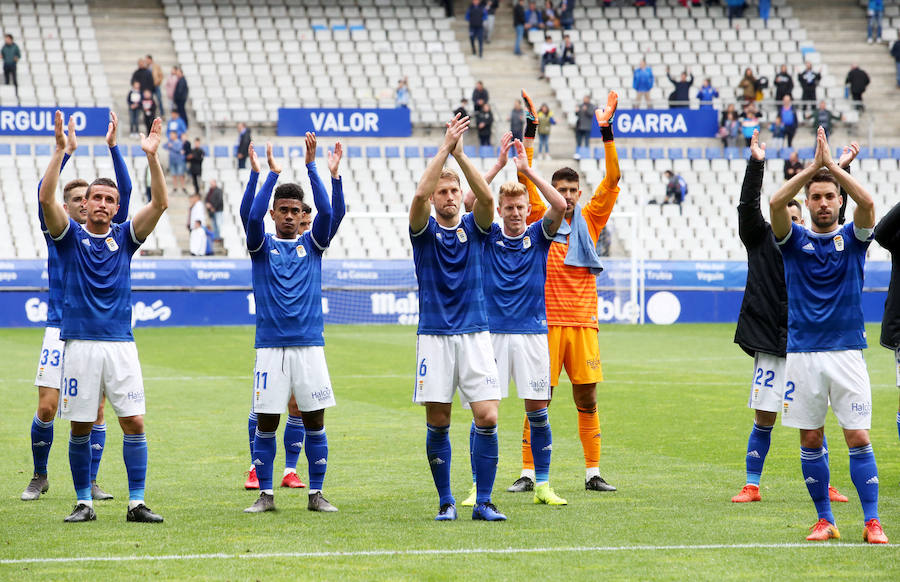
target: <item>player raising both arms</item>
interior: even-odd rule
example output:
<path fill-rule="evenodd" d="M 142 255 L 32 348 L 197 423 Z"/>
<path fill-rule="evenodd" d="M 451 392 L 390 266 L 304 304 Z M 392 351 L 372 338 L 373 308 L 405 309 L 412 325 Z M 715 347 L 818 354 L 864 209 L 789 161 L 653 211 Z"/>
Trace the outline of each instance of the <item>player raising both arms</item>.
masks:
<path fill-rule="evenodd" d="M 21 500 L 35 500 L 48 490 L 47 461 L 53 440 L 53 419 L 57 413 L 62 375 L 65 342 L 59 338 L 62 317 L 63 265 L 59 259 L 56 247 L 48 234 L 42 210 L 39 205 L 39 218 L 48 251 L 47 267 L 49 292 L 48 297 L 47 323 L 35 383 L 38 387 L 39 401 L 38 408 L 31 426 L 31 440 L 35 474 L 21 496 Z M 122 204 L 113 219 L 114 224 L 126 221 L 132 186 L 124 160 L 117 146 L 117 115 L 111 111 L 106 139 L 113 162 L 117 182 L 122 198 Z M 91 495 L 94 500 L 106 500 L 114 497 L 103 491 L 96 482 L 99 466 L 105 446 L 106 428 L 103 416 L 104 400 L 100 400 L 97 417 L 91 430 Z M 82 225 L 86 222 L 85 193 L 89 183 L 79 178 L 67 183 L 63 189 L 63 207 L 70 218 Z M 77 148 L 74 120 L 70 119 L 60 172 Z"/>
<path fill-rule="evenodd" d="M 862 538 L 870 543 L 888 543 L 878 518 L 878 473 L 869 435 L 872 407 L 870 382 L 862 352 L 866 347 L 863 311 L 861 302 L 865 256 L 875 223 L 875 209 L 871 195 L 832 159 L 824 130 L 818 129 L 815 161 L 782 186 L 770 201 L 772 230 L 782 250 L 788 301 L 788 331 L 782 425 L 800 429 L 802 473 L 819 518 L 807 540 L 816 541 L 839 538 L 828 495 L 829 469 L 823 445 L 824 424 L 830 402 L 849 446 L 849 471 L 863 508 L 865 525 Z M 804 187 L 812 224 L 811 230 L 792 222 L 787 204 Z M 842 226 L 837 224 L 841 200 L 838 186 L 843 187 L 856 204 L 853 221 Z"/>
<path fill-rule="evenodd" d="M 550 376 L 551 386 L 557 386 L 563 365 L 571 380 L 586 468 L 585 489 L 596 491 L 615 491 L 615 487 L 607 483 L 600 474 L 601 433 L 597 408 L 596 385 L 603 379 L 600 358 L 598 336 L 598 302 L 595 275 L 603 270 L 596 249 L 597 241 L 610 216 L 619 192 L 618 184 L 620 173 L 611 123 L 617 104 L 617 93 L 609 92 L 606 109 L 596 109 L 595 115 L 601 130 L 605 153 L 606 175 L 585 207 L 578 203 L 581 193 L 579 173 L 568 167 L 561 168 L 552 175 L 551 184 L 566 200 L 565 218 L 551 244 L 548 256 L 545 295 L 551 368 Z M 535 479 L 534 461 L 531 454 L 529 421 L 526 416 L 522 442 L 523 469 L 520 477 L 507 491 L 532 491 Z M 526 104 L 526 141 L 532 145 L 537 126 L 536 111 L 532 102 L 523 90 L 523 98 Z M 546 208 L 533 187 L 528 190 L 532 210 L 528 222 L 537 222 L 544 214 Z M 533 150 L 526 149 L 529 161 L 533 160 Z"/>
<path fill-rule="evenodd" d="M 307 132 L 305 160 L 317 213 L 310 232 L 298 237 L 299 226 L 303 216 L 303 190 L 297 183 L 283 184 L 274 190 L 273 208 L 269 210 L 269 200 L 281 170 L 274 157 L 271 144 L 267 144 L 269 174 L 263 186 L 252 202 L 247 221 L 247 247 L 251 254 L 253 287 L 256 304 L 256 356 L 252 404 L 258 423 L 252 448 L 261 496 L 244 512 L 255 513 L 275 510 L 273 486 L 273 468 L 276 449 L 276 429 L 293 393 L 305 428 L 306 455 L 309 465 L 309 496 L 307 508 L 311 511 L 333 512 L 338 510 L 322 496 L 322 490 L 327 466 L 328 446 L 324 422 L 324 409 L 336 405 L 324 353 L 324 331 L 321 301 L 321 258 L 330 241 L 332 230 L 332 210 L 325 187 L 317 173 L 315 160 L 316 136 Z M 338 143 L 328 159 L 333 191 L 343 187 L 338 172 L 343 147 Z M 276 235 L 265 234 L 263 220 L 267 209 L 275 222 Z"/>
<path fill-rule="evenodd" d="M 900 283 L 900 203 L 898 203 L 881 219 L 875 229 L 874 238 L 880 245 L 891 253 L 892 261 L 891 277 L 883 314 L 880 341 L 881 345 L 894 351 L 896 366 L 896 379 L 898 388 L 900 388 L 900 299 L 898 287 Z M 897 421 L 898 436 L 900 434 L 900 404 L 898 404 Z"/>
<path fill-rule="evenodd" d="M 469 126 L 470 118 L 457 116 L 448 123 L 444 139 L 437 153 L 429 162 L 418 184 L 410 209 L 410 234 L 419 289 L 419 314 L 414 401 L 425 406 L 427 427 L 426 452 L 439 497 L 440 509 L 435 519 L 439 521 L 456 520 L 457 513 L 450 485 L 451 448 L 449 436 L 452 398 L 458 387 L 462 398 L 470 404 L 476 426 L 472 445 L 477 487 L 476 504 L 471 515 L 474 520 L 499 521 L 507 519 L 490 501 L 498 458 L 497 414 L 500 391 L 497 379 L 497 368 L 489 335 L 483 283 L 482 246 L 493 223 L 493 200 L 487 183 L 464 152 L 462 137 Z M 476 197 L 473 212 L 460 216 L 462 194 L 458 175 L 443 166 L 451 153 L 458 162 Z M 433 204 L 436 217 L 430 216 Z"/>
<path fill-rule="evenodd" d="M 128 521 L 160 522 L 164 519 L 150 510 L 144 502 L 147 461 L 147 443 L 144 431 L 145 398 L 141 371 L 131 326 L 131 289 L 130 268 L 132 256 L 151 233 L 168 205 L 165 177 L 157 155 L 163 122 L 157 117 L 148 136 L 141 136 L 141 147 L 147 156 L 151 177 L 152 200 L 124 224 L 111 222 L 120 207 L 119 193 L 114 182 L 106 178 L 95 179 L 86 190 L 86 223 L 82 228 L 54 197 L 65 146 L 62 112 L 57 111 L 55 118 L 56 148 L 39 194 L 47 230 L 53 241 L 65 270 L 61 338 L 66 341 L 65 365 L 60 402 L 60 416 L 71 421 L 69 457 L 77 499 L 75 508 L 65 521 L 78 522 L 96 519 L 91 498 L 91 455 L 90 434 L 102 397 L 108 397 L 124 433 L 123 453 L 129 485 Z"/>
<path fill-rule="evenodd" d="M 747 251 L 748 259 L 748 273 L 734 340 L 747 354 L 754 357 L 753 377 L 748 407 L 754 410 L 754 425 L 748 439 L 746 459 L 746 485 L 731 500 L 736 503 L 760 501 L 759 483 L 770 444 L 772 431 L 785 389 L 784 370 L 788 331 L 787 293 L 781 252 L 771 228 L 761 214 L 759 203 L 765 166 L 765 144 L 759 142 L 759 132 L 755 131 L 751 140 L 751 155 L 747 165 L 738 208 L 739 236 Z M 786 204 L 792 222 L 803 225 L 802 208 L 797 200 L 791 199 Z M 845 148 L 839 163 L 843 167 L 847 167 L 859 151 L 858 143 Z M 831 501 L 846 502 L 848 498 L 829 485 L 828 490 Z M 823 449 L 828 450 L 823 436 Z"/>

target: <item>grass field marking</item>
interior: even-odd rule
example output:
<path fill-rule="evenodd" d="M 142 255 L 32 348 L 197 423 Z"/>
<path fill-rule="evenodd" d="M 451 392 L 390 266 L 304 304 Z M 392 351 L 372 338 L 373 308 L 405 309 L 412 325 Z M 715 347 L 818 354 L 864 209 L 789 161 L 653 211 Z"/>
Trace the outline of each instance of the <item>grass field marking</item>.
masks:
<path fill-rule="evenodd" d="M 145 556 L 79 556 L 55 558 L 38 558 L 0 559 L 0 565 L 31 564 L 69 562 L 102 562 L 157 561 L 236 559 L 305 558 L 360 557 L 441 555 L 458 554 L 522 554 L 568 552 L 649 552 L 672 551 L 721 550 L 812 548 L 847 548 L 874 547 L 866 543 L 830 543 L 826 544 L 806 543 L 760 543 L 756 544 L 710 544 L 688 545 L 646 545 L 624 546 L 514 548 L 427 549 L 417 550 L 366 550 L 343 552 L 293 552 L 233 554 L 222 553 Z"/>

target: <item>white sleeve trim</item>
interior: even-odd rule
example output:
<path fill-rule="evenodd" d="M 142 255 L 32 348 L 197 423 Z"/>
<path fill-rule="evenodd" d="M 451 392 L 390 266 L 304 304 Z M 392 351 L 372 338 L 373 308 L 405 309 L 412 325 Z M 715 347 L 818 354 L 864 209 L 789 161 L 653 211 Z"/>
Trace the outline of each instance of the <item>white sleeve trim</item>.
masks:
<path fill-rule="evenodd" d="M 71 221 L 67 222 L 66 226 L 62 232 L 58 237 L 53 237 L 51 234 L 51 239 L 55 242 L 57 242 L 63 239 L 71 228 Z M 47 232 L 48 236 L 49 234 L 49 230 L 45 232 Z"/>
<path fill-rule="evenodd" d="M 545 221 L 545 217 L 543 217 L 539 220 L 541 220 L 541 230 L 546 240 L 553 241 L 555 237 L 555 233 L 554 235 L 550 235 L 546 229 L 545 227 L 546 223 Z"/>
<path fill-rule="evenodd" d="M 413 237 L 417 237 L 421 235 L 428 229 L 429 224 L 427 221 L 425 225 L 420 231 L 416 232 L 413 232 L 412 235 Z"/>
<path fill-rule="evenodd" d="M 143 244 L 146 240 L 142 241 L 138 240 L 138 239 L 134 231 L 133 222 L 132 220 L 129 224 L 129 228 L 130 234 L 131 237 L 133 242 L 139 246 Z"/>
<path fill-rule="evenodd" d="M 857 239 L 862 242 L 866 242 L 870 240 L 874 232 L 874 228 L 868 228 L 858 227 L 854 224 L 854 234 Z"/>
<path fill-rule="evenodd" d="M 780 246 L 784 245 L 791 237 L 793 232 L 793 228 L 792 226 L 788 233 L 784 238 L 780 240 L 776 240 L 776 245 Z"/>
<path fill-rule="evenodd" d="M 315 238 L 311 230 L 310 231 L 310 239 L 321 252 L 323 252 L 329 247 L 320 245 L 316 239 Z"/>

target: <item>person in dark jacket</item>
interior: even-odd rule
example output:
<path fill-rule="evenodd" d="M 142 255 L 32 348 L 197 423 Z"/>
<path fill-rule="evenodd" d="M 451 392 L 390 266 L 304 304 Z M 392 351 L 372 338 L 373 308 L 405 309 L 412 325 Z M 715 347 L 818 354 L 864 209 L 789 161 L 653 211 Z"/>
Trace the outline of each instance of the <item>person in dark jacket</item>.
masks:
<path fill-rule="evenodd" d="M 483 55 L 484 31 L 484 23 L 488 15 L 486 7 L 481 4 L 480 0 L 473 0 L 466 13 L 466 19 L 469 24 L 469 38 L 473 55 L 477 55 L 480 59 Z M 476 52 L 476 39 L 478 44 L 478 49 Z"/>
<path fill-rule="evenodd" d="M 775 87 L 775 100 L 780 103 L 786 95 L 793 98 L 792 92 L 794 87 L 794 83 L 786 65 L 782 65 L 779 72 L 775 76 L 773 83 Z"/>
<path fill-rule="evenodd" d="M 765 144 L 759 144 L 759 131 L 751 137 L 750 156 L 745 173 L 738 208 L 738 231 L 741 241 L 747 250 L 748 268 L 744 294 L 737 324 L 734 340 L 747 354 L 754 357 L 755 363 L 748 406 L 754 410 L 754 425 L 749 437 L 746 458 L 746 483 L 739 494 L 731 498 L 734 503 L 760 501 L 759 483 L 777 414 L 781 408 L 785 382 L 784 373 L 787 344 L 788 303 L 782 256 L 770 224 L 766 222 L 760 210 L 760 197 L 765 168 Z M 792 221 L 803 224 L 802 211 L 799 202 L 791 201 L 787 207 Z M 829 496 L 832 501 L 848 501 L 846 497 L 829 485 Z M 841 166 L 846 168 L 858 152 L 847 151 L 840 159 Z"/>
<path fill-rule="evenodd" d="M 884 347 L 894 351 L 896 362 L 900 362 L 900 289 L 900 232 L 900 203 L 898 203 L 883 217 L 875 227 L 874 238 L 882 247 L 890 252 L 892 261 L 891 276 L 883 314 L 880 339 L 880 344 Z M 900 403 L 898 403 L 897 423 L 898 435 L 900 437 Z M 900 367 L 898 367 L 897 384 L 900 388 Z"/>
<path fill-rule="evenodd" d="M 489 93 L 485 88 L 482 81 L 478 80 L 472 94 L 472 103 L 475 112 L 479 111 L 483 105 L 489 102 Z"/>
<path fill-rule="evenodd" d="M 862 100 L 862 96 L 870 82 L 869 77 L 865 71 L 860 69 L 858 65 L 853 63 L 845 79 L 845 84 L 848 88 L 856 107 L 857 111 L 863 111 L 864 107 Z"/>
<path fill-rule="evenodd" d="M 669 104 L 670 108 L 684 108 L 689 107 L 690 93 L 690 88 L 694 80 L 693 76 L 688 69 L 681 73 L 680 80 L 676 81 L 670 74 L 670 70 L 667 65 L 666 71 L 667 77 L 674 86 L 674 90 L 669 96 Z"/>
<path fill-rule="evenodd" d="M 475 113 L 475 121 L 480 142 L 480 145 L 485 146 L 491 145 L 492 126 L 494 119 L 489 102 L 485 103 L 480 110 Z"/>
<path fill-rule="evenodd" d="M 252 139 L 250 129 L 242 122 L 237 125 L 239 133 L 239 137 L 236 156 L 238 160 L 238 168 L 241 169 L 245 168 L 246 162 L 249 156 L 249 150 Z"/>
<path fill-rule="evenodd" d="M 524 0 L 517 0 L 513 8 L 513 21 L 515 32 L 515 37 L 514 54 L 521 55 L 521 42 L 523 38 L 526 20 L 525 15 Z"/>
<path fill-rule="evenodd" d="M 789 156 L 789 158 L 784 161 L 783 176 L 785 181 L 789 180 L 801 170 L 803 169 L 804 165 L 799 159 L 799 155 L 796 151 L 792 151 Z"/>
<path fill-rule="evenodd" d="M 202 147 L 200 138 L 195 138 L 193 146 L 190 151 L 186 156 L 189 166 L 189 170 L 192 177 L 195 193 L 200 194 L 200 185 L 202 174 L 202 167 L 205 156 L 205 152 Z"/>
<path fill-rule="evenodd" d="M 141 93 L 148 90 L 153 93 L 155 88 L 152 71 L 146 68 L 146 62 L 144 58 L 140 58 L 138 61 L 138 68 L 133 73 L 131 80 L 132 86 L 135 82 L 139 82 Z"/>
<path fill-rule="evenodd" d="M 895 59 L 896 71 L 896 77 L 897 87 L 900 88 L 900 38 L 892 44 L 890 51 L 891 56 Z"/>
<path fill-rule="evenodd" d="M 175 88 L 173 98 L 173 103 L 181 118 L 185 123 L 185 127 L 189 126 L 188 117 L 186 111 L 186 103 L 189 91 L 187 83 L 184 77 L 183 71 L 180 66 L 175 68 L 175 73 L 178 79 Z"/>
<path fill-rule="evenodd" d="M 812 70 L 812 63 L 807 61 L 805 65 L 805 69 L 797 76 L 802 90 L 801 100 L 804 102 L 802 106 L 803 112 L 807 111 L 807 108 L 814 109 L 813 103 L 816 101 L 816 93 L 817 87 L 821 79 L 821 74 Z"/>

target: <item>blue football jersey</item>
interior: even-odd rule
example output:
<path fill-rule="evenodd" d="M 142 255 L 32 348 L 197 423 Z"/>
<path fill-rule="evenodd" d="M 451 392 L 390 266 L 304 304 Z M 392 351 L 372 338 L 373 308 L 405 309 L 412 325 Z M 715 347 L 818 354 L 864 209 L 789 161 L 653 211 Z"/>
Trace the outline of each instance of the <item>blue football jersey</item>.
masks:
<path fill-rule="evenodd" d="M 829 233 L 816 233 L 794 223 L 787 238 L 779 243 L 782 251 L 788 296 L 788 352 L 805 352 L 862 349 L 867 347 L 861 301 L 865 258 L 871 237 L 871 228 L 864 232 L 868 238 L 864 241 L 858 240 L 852 221 Z"/>
<path fill-rule="evenodd" d="M 322 252 L 308 232 L 297 239 L 280 239 L 267 233 L 259 249 L 251 251 L 252 281 L 256 307 L 256 348 L 288 347 L 293 346 L 324 346 L 324 329 L 321 286 L 321 263 Z"/>
<path fill-rule="evenodd" d="M 132 256 L 143 242 L 136 239 L 131 221 L 120 224 L 112 224 L 108 233 L 101 235 L 91 234 L 71 218 L 67 227 L 60 237 L 54 240 L 59 260 L 64 268 L 62 324 L 60 338 L 67 339 L 114 341 L 133 341 L 130 268 Z"/>
<path fill-rule="evenodd" d="M 432 335 L 451 335 L 484 331 L 488 329 L 483 283 L 482 260 L 482 244 L 487 234 L 476 225 L 472 212 L 464 215 L 458 225 L 452 228 L 445 228 L 439 225 L 434 217 L 430 217 L 426 226 L 418 233 L 410 232 L 418 286 L 419 316 L 418 333 Z"/>
<path fill-rule="evenodd" d="M 519 237 L 509 237 L 504 234 L 500 225 L 494 224 L 484 243 L 484 289 L 490 333 L 547 334 L 546 311 L 544 295 L 547 256 L 552 238 L 545 235 L 542 220 L 531 224 Z"/>

